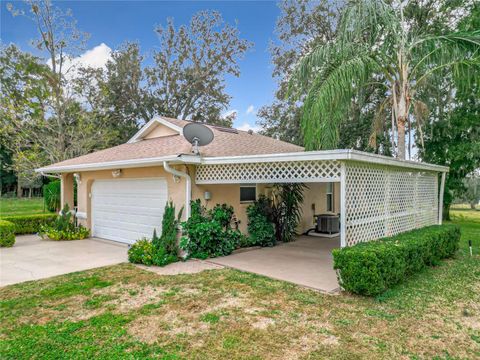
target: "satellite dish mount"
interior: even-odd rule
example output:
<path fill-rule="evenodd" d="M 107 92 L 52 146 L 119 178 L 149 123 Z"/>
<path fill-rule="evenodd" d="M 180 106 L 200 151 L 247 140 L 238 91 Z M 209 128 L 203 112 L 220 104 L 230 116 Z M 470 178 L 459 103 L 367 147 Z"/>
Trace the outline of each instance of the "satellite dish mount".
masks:
<path fill-rule="evenodd" d="M 200 155 L 199 147 L 207 145 L 213 141 L 214 135 L 211 129 L 204 125 L 199 123 L 192 122 L 186 125 L 183 129 L 183 135 L 192 145 L 192 152 L 196 155 Z"/>

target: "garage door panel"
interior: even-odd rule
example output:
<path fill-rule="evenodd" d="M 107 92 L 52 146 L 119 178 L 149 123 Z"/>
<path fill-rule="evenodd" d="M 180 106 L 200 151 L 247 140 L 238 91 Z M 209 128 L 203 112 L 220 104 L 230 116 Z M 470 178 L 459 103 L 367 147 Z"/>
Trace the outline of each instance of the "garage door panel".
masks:
<path fill-rule="evenodd" d="M 145 217 L 140 217 L 135 217 L 130 218 L 126 219 L 116 218 L 111 218 L 107 219 L 105 218 L 97 219 L 95 223 L 96 228 L 101 227 L 118 228 L 125 229 L 130 231 L 134 231 L 138 229 L 138 232 L 145 233 L 151 230 L 153 234 L 153 228 L 151 222 L 147 222 Z"/>
<path fill-rule="evenodd" d="M 92 191 L 92 218 L 93 236 L 129 243 L 133 243 L 143 237 L 151 237 L 154 229 L 160 232 L 164 209 L 168 196 L 166 179 L 136 179 L 134 180 L 114 180 L 93 182 Z"/>
<path fill-rule="evenodd" d="M 130 205 L 132 206 L 124 205 L 105 205 L 101 206 L 96 206 L 96 212 L 104 214 L 122 214 L 126 216 L 134 215 L 138 214 L 149 217 L 157 216 L 158 208 L 152 206 L 148 207 L 142 206 L 138 206 Z"/>

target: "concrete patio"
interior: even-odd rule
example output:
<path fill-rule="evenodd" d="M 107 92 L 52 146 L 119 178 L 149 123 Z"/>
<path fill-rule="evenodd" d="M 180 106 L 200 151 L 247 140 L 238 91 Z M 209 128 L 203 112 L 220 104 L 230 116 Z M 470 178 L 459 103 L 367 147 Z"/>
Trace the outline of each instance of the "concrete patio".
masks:
<path fill-rule="evenodd" d="M 84 240 L 66 241 L 50 241 L 42 240 L 36 235 L 16 236 L 16 242 L 13 248 L 0 248 L 0 286 L 18 283 L 31 280 L 35 280 L 68 273 L 121 263 L 127 261 L 127 245 L 115 242 L 93 238 Z"/>
<path fill-rule="evenodd" d="M 331 253 L 332 249 L 340 247 L 340 240 L 338 237 L 334 238 L 327 238 L 311 236 L 300 236 L 296 241 L 279 245 L 271 248 L 264 248 L 233 254 L 228 256 L 211 259 L 209 261 L 215 264 L 262 275 L 272 278 L 297 284 L 303 286 L 330 293 L 335 292 L 339 289 L 336 273 L 333 269 L 333 259 Z"/>

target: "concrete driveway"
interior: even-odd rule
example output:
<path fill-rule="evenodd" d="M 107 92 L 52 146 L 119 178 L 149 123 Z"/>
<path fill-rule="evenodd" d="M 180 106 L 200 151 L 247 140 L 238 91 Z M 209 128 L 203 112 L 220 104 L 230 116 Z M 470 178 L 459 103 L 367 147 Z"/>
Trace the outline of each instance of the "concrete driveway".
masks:
<path fill-rule="evenodd" d="M 83 240 L 67 241 L 53 241 L 41 240 L 37 235 L 27 235 L 23 236 L 17 236 L 15 245 L 11 248 L 0 248 L 0 286 L 18 283 L 31 280 L 35 280 L 68 273 L 121 263 L 127 261 L 127 245 L 110 241 L 92 238 Z"/>
<path fill-rule="evenodd" d="M 329 238 L 310 236 L 300 236 L 296 241 L 279 245 L 271 248 L 265 248 L 237 253 L 228 256 L 211 259 L 209 261 L 219 265 L 267 276 L 275 279 L 282 280 L 318 290 L 326 292 L 336 292 L 339 288 L 336 273 L 333 269 L 333 258 L 330 252 L 335 248 L 340 248 L 340 241 L 338 237 L 333 238 Z"/>

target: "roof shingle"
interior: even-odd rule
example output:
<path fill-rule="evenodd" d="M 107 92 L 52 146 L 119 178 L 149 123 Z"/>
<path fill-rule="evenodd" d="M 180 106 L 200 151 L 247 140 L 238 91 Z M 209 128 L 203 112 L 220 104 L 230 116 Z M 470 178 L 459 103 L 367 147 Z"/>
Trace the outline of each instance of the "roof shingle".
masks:
<path fill-rule="evenodd" d="M 191 154 L 192 146 L 181 134 L 148 139 L 144 139 L 133 143 L 127 143 L 110 148 L 98 151 L 51 165 L 45 168 L 54 167 L 71 166 L 87 164 L 92 164 L 116 161 L 153 158 L 175 155 Z M 200 152 L 203 157 L 236 156 L 270 154 L 296 152 L 305 151 L 302 147 L 268 137 L 261 135 L 238 130 L 236 133 L 222 130 L 215 126 L 207 125 L 214 132 L 214 140 L 208 145 L 200 148 Z M 161 117 L 175 125 L 182 128 L 191 121 Z"/>

